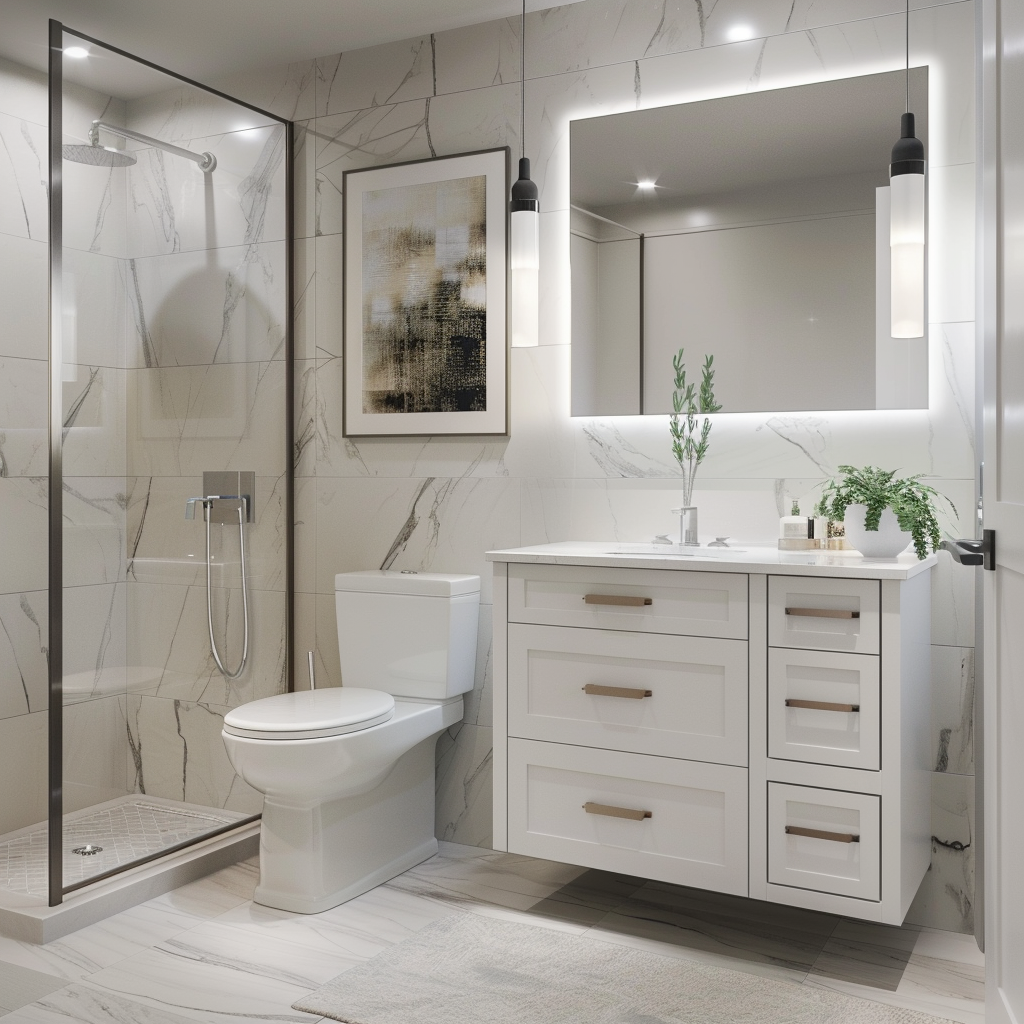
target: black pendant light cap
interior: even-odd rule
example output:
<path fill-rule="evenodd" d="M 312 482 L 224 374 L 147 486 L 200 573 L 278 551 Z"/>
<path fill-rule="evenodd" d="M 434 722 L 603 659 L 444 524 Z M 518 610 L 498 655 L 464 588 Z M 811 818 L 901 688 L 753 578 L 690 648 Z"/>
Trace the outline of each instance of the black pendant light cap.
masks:
<path fill-rule="evenodd" d="M 901 137 L 892 149 L 890 169 L 890 178 L 904 174 L 925 174 L 925 155 L 923 143 L 915 137 L 915 117 L 913 113 L 907 112 L 901 116 Z"/>
<path fill-rule="evenodd" d="M 524 157 L 519 160 L 519 178 L 512 186 L 511 193 L 510 212 L 539 212 L 539 191 L 536 185 L 530 178 L 530 159 Z"/>

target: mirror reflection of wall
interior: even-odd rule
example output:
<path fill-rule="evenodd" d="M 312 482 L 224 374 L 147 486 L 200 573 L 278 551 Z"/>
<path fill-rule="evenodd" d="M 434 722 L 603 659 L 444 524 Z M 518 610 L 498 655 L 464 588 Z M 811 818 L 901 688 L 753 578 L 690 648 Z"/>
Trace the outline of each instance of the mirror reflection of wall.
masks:
<path fill-rule="evenodd" d="M 888 337 L 888 235 L 887 192 L 889 156 L 906 102 L 905 73 L 893 72 L 571 121 L 572 411 L 574 415 L 666 414 L 671 411 L 671 357 L 682 345 L 694 370 L 707 352 L 715 356 L 716 391 L 726 411 L 762 412 L 923 407 L 927 405 L 927 340 L 898 341 Z M 911 105 L 918 117 L 919 135 L 927 145 L 927 68 L 911 70 Z M 884 225 L 875 212 L 884 204 Z"/>

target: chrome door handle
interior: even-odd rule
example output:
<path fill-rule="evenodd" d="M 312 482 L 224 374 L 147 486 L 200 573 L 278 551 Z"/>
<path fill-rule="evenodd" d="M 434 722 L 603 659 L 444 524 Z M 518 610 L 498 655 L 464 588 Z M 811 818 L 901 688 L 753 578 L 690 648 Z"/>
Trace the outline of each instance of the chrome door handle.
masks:
<path fill-rule="evenodd" d="M 940 545 L 940 549 L 949 552 L 954 560 L 960 564 L 974 566 L 982 565 L 987 570 L 995 570 L 995 530 L 984 530 L 982 539 L 966 539 L 944 540 Z"/>

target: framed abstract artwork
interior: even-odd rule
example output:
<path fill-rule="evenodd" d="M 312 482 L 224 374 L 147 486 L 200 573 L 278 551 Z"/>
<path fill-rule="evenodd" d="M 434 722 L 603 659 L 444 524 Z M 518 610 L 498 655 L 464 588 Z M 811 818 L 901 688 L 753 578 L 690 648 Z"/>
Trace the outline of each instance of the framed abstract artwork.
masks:
<path fill-rule="evenodd" d="M 500 149 L 346 172 L 344 176 L 344 434 L 349 437 L 507 435 L 507 229 L 509 150 Z"/>

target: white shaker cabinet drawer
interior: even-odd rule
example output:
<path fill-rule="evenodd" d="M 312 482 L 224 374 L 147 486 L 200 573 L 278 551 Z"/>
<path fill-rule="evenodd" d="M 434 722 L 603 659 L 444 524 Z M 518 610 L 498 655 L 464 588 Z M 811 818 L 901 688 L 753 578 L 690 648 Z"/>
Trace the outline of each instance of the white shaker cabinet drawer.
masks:
<path fill-rule="evenodd" d="M 880 665 L 878 656 L 772 648 L 769 652 L 768 699 L 768 757 L 878 771 L 880 766 Z"/>
<path fill-rule="evenodd" d="M 864 654 L 878 654 L 880 647 L 880 586 L 878 581 L 805 577 L 771 576 L 769 580 L 769 645 L 775 647 L 827 650 Z"/>
<path fill-rule="evenodd" d="M 517 685 L 509 692 L 509 734 L 526 738 L 744 766 L 748 758 L 748 654 L 746 641 L 606 631 L 512 623 L 508 631 L 508 665 Z"/>
<path fill-rule="evenodd" d="M 879 796 L 768 783 L 768 880 L 772 883 L 874 901 L 880 900 L 880 801 Z"/>
<path fill-rule="evenodd" d="M 508 740 L 508 851 L 744 896 L 747 892 L 747 771 L 741 768 L 517 739 Z"/>
<path fill-rule="evenodd" d="M 508 567 L 508 617 L 510 621 L 539 624 L 737 639 L 746 639 L 748 579 L 745 574 L 536 564 L 515 564 Z"/>

